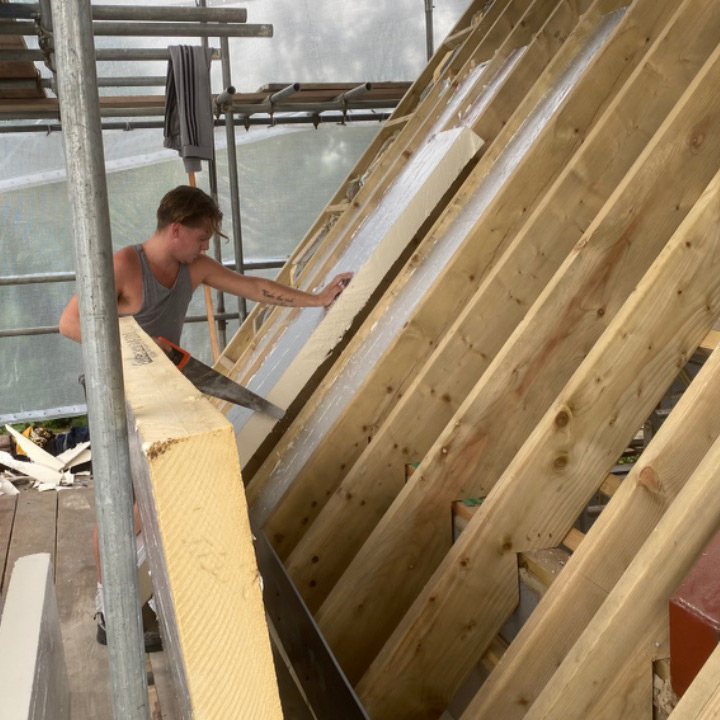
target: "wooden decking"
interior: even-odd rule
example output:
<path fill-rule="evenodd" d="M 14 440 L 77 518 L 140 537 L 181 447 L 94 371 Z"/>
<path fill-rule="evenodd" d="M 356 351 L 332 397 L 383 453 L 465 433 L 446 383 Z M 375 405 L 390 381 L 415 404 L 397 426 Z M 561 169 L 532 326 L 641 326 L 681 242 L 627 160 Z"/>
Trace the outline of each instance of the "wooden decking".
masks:
<path fill-rule="evenodd" d="M 95 520 L 93 487 L 86 487 L 53 492 L 39 492 L 27 489 L 16 496 L 0 496 L 0 591 L 4 598 L 15 560 L 24 555 L 41 552 L 50 553 L 55 570 L 55 585 L 71 694 L 71 717 L 75 720 L 112 720 L 110 679 L 107 649 L 96 642 L 94 621 L 96 580 L 92 538 Z M 153 720 L 172 719 L 171 696 L 167 683 L 164 652 L 146 656 L 155 684 L 150 687 L 150 700 Z"/>

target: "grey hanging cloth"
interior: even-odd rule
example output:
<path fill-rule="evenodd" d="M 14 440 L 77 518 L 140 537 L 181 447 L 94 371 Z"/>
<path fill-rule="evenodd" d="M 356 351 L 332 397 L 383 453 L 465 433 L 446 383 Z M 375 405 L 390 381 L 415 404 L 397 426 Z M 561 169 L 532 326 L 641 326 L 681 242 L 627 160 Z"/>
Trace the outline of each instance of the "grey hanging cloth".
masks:
<path fill-rule="evenodd" d="M 210 88 L 210 66 L 212 50 L 197 46 L 181 46 L 169 46 L 170 58 L 168 65 L 166 84 L 164 134 L 164 147 L 176 149 L 184 160 L 187 173 L 201 170 L 201 160 L 211 160 L 213 155 L 213 121 Z"/>

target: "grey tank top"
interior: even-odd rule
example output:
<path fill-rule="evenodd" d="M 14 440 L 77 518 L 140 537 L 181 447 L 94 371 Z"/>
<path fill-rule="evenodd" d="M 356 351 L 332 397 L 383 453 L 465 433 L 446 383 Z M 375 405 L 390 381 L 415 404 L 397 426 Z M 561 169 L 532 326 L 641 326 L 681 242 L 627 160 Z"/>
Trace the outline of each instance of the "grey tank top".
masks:
<path fill-rule="evenodd" d="M 142 306 L 133 316 L 141 327 L 152 337 L 161 336 L 179 345 L 184 320 L 193 292 L 189 269 L 187 265 L 181 264 L 177 278 L 171 288 L 166 288 L 154 277 L 142 245 L 135 245 L 142 271 Z"/>

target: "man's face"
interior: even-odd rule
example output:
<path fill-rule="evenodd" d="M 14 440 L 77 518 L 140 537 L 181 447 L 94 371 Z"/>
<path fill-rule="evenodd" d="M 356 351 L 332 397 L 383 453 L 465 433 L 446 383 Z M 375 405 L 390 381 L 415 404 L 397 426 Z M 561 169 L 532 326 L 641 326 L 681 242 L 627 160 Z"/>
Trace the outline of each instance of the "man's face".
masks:
<path fill-rule="evenodd" d="M 200 228 L 188 226 L 178 223 L 174 223 L 172 229 L 172 235 L 174 242 L 175 258 L 180 262 L 186 264 L 190 264 L 196 260 L 199 255 L 207 251 L 212 233 L 208 228 Z"/>

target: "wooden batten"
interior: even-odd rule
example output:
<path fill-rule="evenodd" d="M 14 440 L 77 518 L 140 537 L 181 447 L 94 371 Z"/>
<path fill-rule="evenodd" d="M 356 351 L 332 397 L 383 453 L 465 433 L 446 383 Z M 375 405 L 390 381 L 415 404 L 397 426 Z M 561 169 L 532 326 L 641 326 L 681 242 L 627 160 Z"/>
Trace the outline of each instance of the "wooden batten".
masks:
<path fill-rule="evenodd" d="M 232 426 L 177 369 L 131 317 L 120 320 L 133 475 L 166 650 L 169 655 L 176 698 L 182 717 L 211 717 L 215 719 L 245 717 L 268 719 L 282 717 L 256 562 Z"/>
<path fill-rule="evenodd" d="M 714 42 L 712 22 L 707 33 L 699 33 L 697 56 L 689 54 L 686 22 L 684 28 L 671 24 L 636 70 L 542 200 L 441 341 L 387 417 L 289 559 L 289 566 L 311 604 L 324 597 L 367 535 L 393 499 L 392 490 L 402 488 L 400 466 L 407 460 L 421 460 L 492 360 L 622 178 L 709 53 L 708 45 Z M 322 454 L 327 465 L 328 453 L 350 443 L 348 429 L 334 437 L 332 447 Z M 290 522 L 287 511 L 281 506 L 282 521 L 272 526 L 282 527 L 284 544 Z M 344 527 L 343 537 L 328 544 L 327 540 L 339 521 Z M 510 183 L 505 197 L 523 198 L 518 184 Z M 580 92 L 574 98 L 577 106 L 586 109 L 589 94 Z M 486 226 L 502 227 L 502 213 L 493 213 Z M 315 479 L 322 471 L 322 466 L 313 462 L 306 472 Z M 692 31 L 702 30 L 708 17 L 699 17 Z M 368 392 L 363 389 L 355 404 L 365 403 Z M 570 106 L 563 111 L 563 118 L 572 123 Z M 307 517 L 307 506 L 293 508 Z M 538 175 L 525 167 L 534 180 Z M 537 162 L 545 166 L 544 154 Z M 560 129 L 552 137 L 565 135 Z M 661 86 L 662 92 L 650 89 Z"/>

